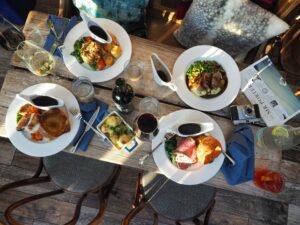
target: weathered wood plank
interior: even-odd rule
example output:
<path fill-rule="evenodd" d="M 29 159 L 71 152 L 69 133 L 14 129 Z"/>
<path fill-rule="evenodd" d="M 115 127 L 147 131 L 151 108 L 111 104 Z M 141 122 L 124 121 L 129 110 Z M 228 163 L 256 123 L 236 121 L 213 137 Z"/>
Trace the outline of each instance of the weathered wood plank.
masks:
<path fill-rule="evenodd" d="M 252 198 L 251 195 L 245 195 L 237 194 L 233 192 L 229 191 L 218 190 L 216 198 L 216 203 L 215 210 L 230 214 L 242 216 L 245 218 L 250 218 L 254 220 L 263 222 L 267 222 L 266 224 L 282 225 L 287 223 L 287 219 L 288 205 L 276 201 L 272 201 L 260 198 Z"/>
<path fill-rule="evenodd" d="M 9 165 L 11 164 L 15 153 L 15 149 L 7 139 L 1 138 L 0 139 L 0 164 L 4 164 Z"/>
<path fill-rule="evenodd" d="M 290 204 L 288 210 L 288 221 L 287 225 L 299 225 L 300 221 L 300 206 L 298 206 Z"/>
<path fill-rule="evenodd" d="M 21 225 L 33 225 L 33 220 L 32 218 L 28 218 L 23 216 L 14 215 L 14 219 L 15 219 L 20 222 L 23 224 Z M 7 224 L 8 224 L 5 219 L 4 217 L 4 213 L 2 213 L 0 212 L 0 225 L 6 225 Z M 1 222 L 2 220 L 3 222 L 3 224 Z"/>

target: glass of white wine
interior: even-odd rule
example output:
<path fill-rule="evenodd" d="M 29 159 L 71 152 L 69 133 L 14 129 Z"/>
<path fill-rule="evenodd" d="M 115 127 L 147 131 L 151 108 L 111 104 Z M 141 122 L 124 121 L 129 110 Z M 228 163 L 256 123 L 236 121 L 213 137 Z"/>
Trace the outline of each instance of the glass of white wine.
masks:
<path fill-rule="evenodd" d="M 26 40 L 26 41 L 21 42 L 17 48 L 16 53 L 24 62 L 25 63 L 27 68 L 34 74 L 40 76 L 45 76 L 51 73 L 55 65 L 55 60 L 52 54 L 36 45 L 35 43 Z"/>

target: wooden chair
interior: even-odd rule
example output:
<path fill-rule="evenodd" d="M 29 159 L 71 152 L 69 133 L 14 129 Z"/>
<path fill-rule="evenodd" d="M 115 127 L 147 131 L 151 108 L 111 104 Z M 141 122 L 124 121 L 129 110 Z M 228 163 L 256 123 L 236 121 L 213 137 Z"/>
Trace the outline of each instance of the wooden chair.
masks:
<path fill-rule="evenodd" d="M 120 172 L 120 167 L 109 163 L 83 157 L 63 152 L 61 152 L 52 156 L 41 159 L 38 169 L 32 178 L 17 181 L 0 187 L 0 193 L 8 189 L 40 183 L 52 181 L 58 188 L 57 190 L 39 194 L 25 198 L 14 203 L 7 208 L 5 212 L 5 217 L 8 223 L 12 225 L 22 225 L 12 217 L 13 210 L 26 203 L 46 197 L 64 193 L 65 192 L 70 192 L 80 196 L 75 209 L 74 216 L 66 225 L 75 225 L 80 215 L 81 206 L 83 201 L 88 194 L 94 194 L 98 195 L 100 207 L 98 213 L 88 225 L 98 225 L 102 220 L 103 215 L 106 208 L 109 194 Z M 44 168 L 47 174 L 46 176 L 41 176 L 42 169 Z"/>
<path fill-rule="evenodd" d="M 135 201 L 133 205 L 133 208 L 122 221 L 122 225 L 129 225 L 131 220 L 146 206 L 149 206 L 153 211 L 154 225 L 158 225 L 158 215 L 168 218 L 175 221 L 176 225 L 180 225 L 181 220 L 182 221 L 192 220 L 195 225 L 200 225 L 201 223 L 198 217 L 205 214 L 204 225 L 208 225 L 209 218 L 215 203 L 215 192 L 216 194 L 215 188 L 204 185 L 181 185 L 174 182 L 161 175 L 148 172 L 149 173 L 140 174 L 137 181 Z"/>

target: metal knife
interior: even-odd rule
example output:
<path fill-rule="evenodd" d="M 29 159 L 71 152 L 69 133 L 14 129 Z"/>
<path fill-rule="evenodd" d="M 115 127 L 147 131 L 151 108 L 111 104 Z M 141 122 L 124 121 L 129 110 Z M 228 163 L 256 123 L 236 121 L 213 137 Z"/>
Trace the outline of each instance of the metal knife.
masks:
<path fill-rule="evenodd" d="M 71 153 L 74 153 L 77 149 L 78 146 L 82 139 L 85 135 L 91 128 L 88 126 L 86 126 L 84 131 L 81 135 L 77 142 L 76 143 L 70 150 Z M 98 106 L 96 110 L 93 114 L 91 118 L 89 119 L 88 123 L 92 125 L 93 125 L 94 121 L 95 121 L 100 110 L 100 106 Z"/>

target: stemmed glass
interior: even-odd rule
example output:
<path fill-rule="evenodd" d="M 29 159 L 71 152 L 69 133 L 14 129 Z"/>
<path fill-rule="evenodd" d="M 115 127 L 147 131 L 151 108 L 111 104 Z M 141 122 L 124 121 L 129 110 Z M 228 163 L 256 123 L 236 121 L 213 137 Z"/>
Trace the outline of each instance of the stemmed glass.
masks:
<path fill-rule="evenodd" d="M 24 62 L 25 63 L 27 68 L 34 74 L 40 76 L 45 76 L 51 73 L 55 65 L 55 60 L 52 54 L 36 45 L 33 42 L 29 41 L 24 41 L 19 44 L 17 48 L 16 53 Z"/>

